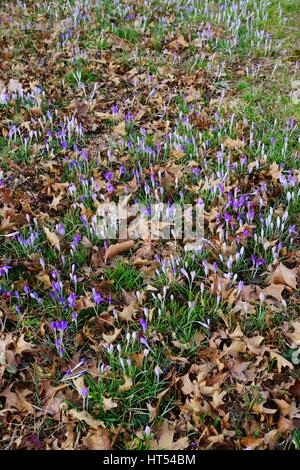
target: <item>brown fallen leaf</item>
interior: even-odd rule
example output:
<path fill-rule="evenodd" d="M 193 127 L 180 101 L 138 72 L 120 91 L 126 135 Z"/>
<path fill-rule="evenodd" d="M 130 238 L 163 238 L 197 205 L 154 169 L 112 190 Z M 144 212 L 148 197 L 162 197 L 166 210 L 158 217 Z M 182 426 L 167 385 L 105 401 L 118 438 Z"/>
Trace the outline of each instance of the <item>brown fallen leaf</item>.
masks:
<path fill-rule="evenodd" d="M 33 393 L 31 390 L 25 389 L 18 391 L 12 392 L 11 389 L 13 387 L 13 383 L 3 391 L 0 395 L 6 398 L 5 404 L 5 408 L 14 408 L 21 413 L 25 413 L 34 415 L 34 409 L 31 403 L 26 400 L 27 396 Z"/>
<path fill-rule="evenodd" d="M 191 380 L 189 376 L 189 373 L 186 374 L 179 379 L 182 381 L 183 385 L 181 388 L 181 389 L 184 394 L 185 395 L 189 395 L 195 391 L 195 387 Z"/>
<path fill-rule="evenodd" d="M 16 344 L 15 349 L 16 354 L 21 354 L 24 352 L 26 352 L 33 351 L 36 347 L 33 343 L 27 342 L 24 340 L 24 334 L 22 334 L 18 339 Z"/>
<path fill-rule="evenodd" d="M 257 448 L 263 443 L 263 439 L 261 438 L 255 438 L 252 436 L 248 436 L 246 437 L 241 439 L 241 441 L 240 441 L 243 447 L 249 449 L 253 450 Z"/>
<path fill-rule="evenodd" d="M 126 133 L 125 121 L 121 121 L 114 129 L 114 135 L 119 136 L 124 136 Z"/>
<path fill-rule="evenodd" d="M 124 384 L 120 385 L 118 389 L 121 392 L 127 391 L 131 389 L 133 385 L 133 382 L 131 378 L 125 375 L 124 377 L 125 381 Z"/>
<path fill-rule="evenodd" d="M 271 284 L 280 284 L 288 287 L 296 291 L 297 287 L 296 269 L 290 269 L 286 267 L 281 263 L 280 263 L 275 270 L 271 276 L 269 282 Z"/>
<path fill-rule="evenodd" d="M 174 428 L 169 425 L 167 421 L 164 421 L 161 426 L 157 434 L 157 440 L 150 441 L 151 450 L 183 450 L 187 448 L 189 444 L 189 440 L 187 436 L 182 437 L 174 442 L 174 436 L 175 432 Z"/>
<path fill-rule="evenodd" d="M 137 367 L 142 367 L 145 358 L 144 351 L 140 352 L 142 353 L 134 353 L 129 356 L 130 359 L 134 361 Z"/>
<path fill-rule="evenodd" d="M 281 415 L 284 416 L 290 415 L 289 414 L 291 408 L 291 404 L 286 402 L 285 400 L 281 399 L 273 399 L 273 400 L 277 405 Z"/>
<path fill-rule="evenodd" d="M 52 201 L 49 205 L 49 208 L 52 209 L 57 210 L 58 206 L 61 202 L 61 201 L 63 198 L 63 194 L 62 192 L 57 195 L 59 196 L 53 196 L 53 200 Z"/>
<path fill-rule="evenodd" d="M 227 147 L 231 149 L 240 149 L 244 147 L 246 143 L 238 139 L 232 139 L 228 137 L 229 138 L 224 139 L 223 143 L 225 147 Z"/>
<path fill-rule="evenodd" d="M 285 433 L 286 431 L 290 431 L 289 432 L 295 428 L 295 426 L 292 421 L 282 416 L 280 416 L 277 426 L 278 426 L 278 431 L 281 433 Z"/>
<path fill-rule="evenodd" d="M 118 407 L 118 403 L 114 401 L 110 398 L 107 398 L 103 396 L 102 398 L 103 400 L 103 407 L 104 411 L 110 410 L 114 408 Z"/>
<path fill-rule="evenodd" d="M 278 440 L 279 434 L 277 429 L 270 431 L 269 432 L 265 434 L 264 439 L 263 439 L 265 444 L 267 445 L 270 450 L 274 450 L 276 446 Z"/>
<path fill-rule="evenodd" d="M 111 450 L 112 448 L 112 442 L 110 438 L 108 430 L 102 427 L 98 428 L 98 429 L 94 431 L 88 433 L 88 435 L 82 438 L 82 442 L 84 447 L 90 450 Z"/>
<path fill-rule="evenodd" d="M 43 229 L 46 235 L 48 242 L 49 240 L 50 245 L 54 247 L 59 251 L 60 251 L 60 243 L 58 238 L 56 234 L 55 233 L 50 231 L 47 227 L 43 226 Z"/>
<path fill-rule="evenodd" d="M 266 297 L 271 297 L 281 302 L 284 300 L 282 296 L 282 291 L 284 290 L 285 286 L 281 284 L 272 284 L 261 290 L 261 294 L 262 292 L 265 296 Z"/>
<path fill-rule="evenodd" d="M 10 79 L 7 87 L 10 92 L 22 91 L 23 89 L 22 85 L 18 80 L 14 79 Z"/>
<path fill-rule="evenodd" d="M 42 110 L 40 108 L 36 107 L 32 107 L 30 110 L 30 113 L 35 117 L 41 117 L 42 115 Z"/>
<path fill-rule="evenodd" d="M 117 338 L 120 334 L 122 330 L 122 328 L 118 329 L 115 329 L 115 331 L 112 335 L 108 335 L 104 333 L 102 334 L 103 338 L 107 344 L 112 344 Z"/>
<path fill-rule="evenodd" d="M 80 118 L 81 117 L 85 117 L 88 113 L 89 109 L 89 105 L 87 103 L 76 100 L 74 106 L 75 115 Z"/>
<path fill-rule="evenodd" d="M 132 321 L 134 320 L 133 315 L 137 312 L 139 307 L 138 303 L 136 299 L 134 299 L 131 303 L 130 305 L 124 307 L 122 311 L 118 313 L 118 316 L 121 320 L 126 321 Z"/>
<path fill-rule="evenodd" d="M 158 415 L 160 407 L 161 402 L 164 396 L 169 390 L 169 387 L 158 394 L 156 398 L 157 398 L 157 402 L 154 408 L 150 403 L 147 403 L 147 407 L 149 412 L 149 422 L 153 421 Z"/>
<path fill-rule="evenodd" d="M 120 254 L 130 250 L 132 248 L 133 248 L 135 243 L 134 240 L 130 240 L 123 242 L 114 244 L 109 246 L 106 251 L 105 256 L 105 260 L 110 259 Z"/>
<path fill-rule="evenodd" d="M 271 176 L 273 181 L 277 182 L 277 180 L 281 177 L 282 173 L 282 169 L 280 169 L 278 164 L 275 162 L 273 162 L 270 166 L 267 175 L 269 175 Z"/>
<path fill-rule="evenodd" d="M 289 390 L 294 397 L 295 397 L 298 402 L 300 402 L 300 379 L 296 379 L 294 384 L 291 386 Z"/>
<path fill-rule="evenodd" d="M 292 363 L 287 360 L 282 356 L 280 354 L 273 351 L 270 351 L 270 355 L 271 359 L 276 359 L 277 363 L 277 368 L 280 373 L 283 367 L 287 367 L 292 370 L 294 369 L 294 367 Z"/>
<path fill-rule="evenodd" d="M 46 272 L 42 271 L 35 277 L 45 286 L 43 287 L 47 289 L 52 287 L 52 283 L 51 282 L 50 277 Z"/>
<path fill-rule="evenodd" d="M 170 42 L 167 47 L 170 49 L 177 51 L 181 49 L 187 48 L 189 45 L 186 41 L 182 35 L 178 35 L 177 38 Z"/>
<path fill-rule="evenodd" d="M 291 326 L 294 328 L 294 331 L 290 333 L 286 333 L 287 338 L 290 340 L 291 340 L 291 347 L 295 349 L 300 346 L 300 322 L 298 321 L 299 322 L 295 321 L 297 322 L 292 322 Z"/>
<path fill-rule="evenodd" d="M 90 427 L 96 429 L 100 426 L 104 426 L 104 424 L 102 421 L 94 419 L 87 411 L 77 411 L 76 409 L 72 409 L 68 412 L 68 416 L 74 419 L 74 420 L 83 421 L 87 423 Z"/>

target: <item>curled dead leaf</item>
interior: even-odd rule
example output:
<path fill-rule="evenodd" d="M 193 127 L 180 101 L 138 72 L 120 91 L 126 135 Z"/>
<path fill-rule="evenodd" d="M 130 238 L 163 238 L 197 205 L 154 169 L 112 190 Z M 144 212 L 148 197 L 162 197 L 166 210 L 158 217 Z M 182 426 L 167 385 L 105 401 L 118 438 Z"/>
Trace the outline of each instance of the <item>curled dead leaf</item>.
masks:
<path fill-rule="evenodd" d="M 124 242 L 118 243 L 111 245 L 107 248 L 105 256 L 106 260 L 115 257 L 115 256 L 123 253 L 128 251 L 132 248 L 134 247 L 134 240 L 129 240 Z"/>
<path fill-rule="evenodd" d="M 56 234 L 55 233 L 50 231 L 47 227 L 43 226 L 43 229 L 46 235 L 48 242 L 49 240 L 50 245 L 54 247 L 59 251 L 60 249 L 60 243 L 58 238 Z"/>
<path fill-rule="evenodd" d="M 125 375 L 124 377 L 125 381 L 124 384 L 120 385 L 118 390 L 121 392 L 127 391 L 131 389 L 133 385 L 133 382 L 131 378 Z"/>
<path fill-rule="evenodd" d="M 88 433 L 88 435 L 82 438 L 82 442 L 84 447 L 89 450 L 111 450 L 112 448 L 112 442 L 110 438 L 108 430 L 102 427 L 101 427 L 96 430 Z"/>

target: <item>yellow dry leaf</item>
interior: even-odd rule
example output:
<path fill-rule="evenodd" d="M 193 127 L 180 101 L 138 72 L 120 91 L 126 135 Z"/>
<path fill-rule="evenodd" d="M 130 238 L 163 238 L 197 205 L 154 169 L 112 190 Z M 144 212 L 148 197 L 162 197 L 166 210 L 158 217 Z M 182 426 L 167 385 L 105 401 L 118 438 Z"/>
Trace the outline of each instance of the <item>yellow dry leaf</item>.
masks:
<path fill-rule="evenodd" d="M 280 373 L 283 367 L 287 367 L 292 370 L 294 369 L 294 368 L 293 364 L 284 358 L 284 357 L 277 353 L 273 351 L 270 351 L 270 355 L 271 359 L 276 359 L 277 363 L 277 368 Z"/>
<path fill-rule="evenodd" d="M 125 381 L 124 384 L 120 385 L 118 390 L 121 392 L 127 391 L 131 389 L 133 384 L 132 379 L 129 377 L 125 375 L 124 377 Z"/>
<path fill-rule="evenodd" d="M 24 352 L 28 352 L 34 350 L 36 347 L 33 343 L 27 342 L 24 340 L 24 334 L 23 334 L 18 338 L 17 343 L 15 349 L 16 354 L 21 354 Z"/>
<path fill-rule="evenodd" d="M 60 250 L 60 243 L 58 238 L 56 234 L 55 233 L 50 231 L 47 227 L 43 226 L 43 229 L 46 235 L 47 239 L 51 246 L 55 247 L 56 249 Z"/>
<path fill-rule="evenodd" d="M 63 197 L 63 194 L 61 193 L 60 192 L 58 196 L 53 196 L 53 201 L 49 204 L 49 208 L 52 209 L 57 210 L 57 208 L 61 201 Z"/>
<path fill-rule="evenodd" d="M 103 397 L 103 407 L 104 411 L 106 411 L 117 407 L 118 405 L 118 403 L 113 401 L 111 398 L 109 398 Z"/>
<path fill-rule="evenodd" d="M 281 263 L 277 266 L 277 267 L 273 273 L 270 278 L 270 284 L 281 284 L 290 288 L 294 290 L 296 290 L 297 286 L 296 271 L 295 269 L 290 269 L 286 267 Z"/>
<path fill-rule="evenodd" d="M 187 436 L 180 438 L 177 441 L 173 442 L 175 431 L 165 420 L 159 430 L 157 435 L 158 439 L 154 440 L 150 443 L 151 447 L 151 450 L 183 450 L 187 448 L 189 444 L 189 440 Z"/>
<path fill-rule="evenodd" d="M 138 304 L 136 300 L 134 299 L 132 303 L 131 301 L 131 304 L 125 307 L 124 307 L 123 311 L 118 314 L 118 316 L 121 320 L 126 321 L 132 321 L 133 319 L 133 314 L 137 311 L 138 307 Z"/>
<path fill-rule="evenodd" d="M 102 421 L 94 419 L 90 414 L 83 410 L 84 411 L 77 411 L 76 409 L 72 409 L 68 412 L 68 416 L 74 419 L 74 420 L 83 421 L 87 423 L 90 427 L 96 429 L 100 426 L 104 426 L 104 424 Z"/>
<path fill-rule="evenodd" d="M 122 328 L 118 329 L 115 329 L 115 331 L 112 335 L 108 335 L 104 333 L 103 334 L 103 338 L 107 344 L 112 344 L 116 339 L 118 337 L 122 330 Z"/>
<path fill-rule="evenodd" d="M 117 136 L 124 136 L 126 133 L 125 121 L 121 121 L 114 129 L 114 134 Z"/>
<path fill-rule="evenodd" d="M 52 287 L 52 283 L 51 282 L 50 277 L 47 273 L 42 271 L 36 276 L 39 281 L 42 282 L 42 283 L 46 289 Z"/>
<path fill-rule="evenodd" d="M 85 447 L 90 450 L 110 450 L 112 447 L 112 443 L 107 429 L 100 427 L 102 428 L 99 428 L 95 431 L 89 432 L 88 435 L 82 438 L 82 442 L 84 446 Z"/>
<path fill-rule="evenodd" d="M 240 149 L 244 147 L 246 143 L 238 139 L 232 139 L 228 137 L 223 142 L 224 146 L 229 148 L 232 149 Z"/>

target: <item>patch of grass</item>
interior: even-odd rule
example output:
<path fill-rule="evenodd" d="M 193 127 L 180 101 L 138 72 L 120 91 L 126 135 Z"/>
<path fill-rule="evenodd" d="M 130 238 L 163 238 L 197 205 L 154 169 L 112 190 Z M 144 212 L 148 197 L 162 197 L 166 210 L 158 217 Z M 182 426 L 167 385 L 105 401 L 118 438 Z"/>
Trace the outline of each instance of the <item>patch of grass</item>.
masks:
<path fill-rule="evenodd" d="M 117 291 L 124 290 L 128 292 L 137 291 L 141 289 L 143 281 L 142 282 L 142 277 L 138 270 L 133 266 L 129 264 L 122 263 L 120 262 L 113 268 L 106 270 L 105 274 L 107 279 L 114 281 L 114 286 Z"/>

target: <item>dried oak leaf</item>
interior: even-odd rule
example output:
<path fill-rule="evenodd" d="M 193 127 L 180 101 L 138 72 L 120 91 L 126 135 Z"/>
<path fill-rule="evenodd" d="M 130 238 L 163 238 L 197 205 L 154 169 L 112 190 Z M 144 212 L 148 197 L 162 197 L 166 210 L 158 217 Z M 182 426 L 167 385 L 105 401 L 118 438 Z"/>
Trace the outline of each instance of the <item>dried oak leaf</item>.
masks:
<path fill-rule="evenodd" d="M 277 363 L 277 368 L 280 373 L 283 367 L 287 367 L 292 370 L 294 369 L 294 367 L 292 363 L 287 360 L 282 356 L 280 354 L 273 351 L 270 351 L 270 355 L 271 359 L 276 359 Z"/>
<path fill-rule="evenodd" d="M 189 45 L 186 41 L 182 35 L 178 35 L 177 38 L 170 42 L 167 47 L 169 49 L 177 51 L 181 49 L 187 48 Z"/>
<path fill-rule="evenodd" d="M 124 136 L 126 133 L 125 121 L 122 121 L 115 127 L 113 132 L 115 136 Z"/>
<path fill-rule="evenodd" d="M 227 147 L 230 149 L 240 149 L 244 147 L 246 143 L 238 139 L 232 139 L 228 137 L 229 138 L 224 139 L 223 143 L 225 147 Z"/>
<path fill-rule="evenodd" d="M 57 210 L 58 207 L 62 200 L 64 196 L 62 192 L 60 192 L 57 197 L 54 194 L 52 202 L 49 204 L 49 208 L 52 209 Z"/>
<path fill-rule="evenodd" d="M 120 334 L 122 330 L 122 328 L 118 329 L 115 329 L 115 331 L 112 335 L 108 335 L 104 333 L 103 334 L 103 338 L 107 344 L 112 344 Z"/>
<path fill-rule="evenodd" d="M 56 234 L 55 233 L 50 231 L 47 227 L 43 226 L 43 229 L 50 244 L 52 246 L 59 250 L 60 250 L 60 243 L 58 238 Z"/>
<path fill-rule="evenodd" d="M 300 402 L 300 379 L 296 379 L 295 383 L 291 386 L 289 390 L 294 397 L 295 397 L 298 402 Z"/>
<path fill-rule="evenodd" d="M 280 263 L 272 274 L 269 281 L 271 285 L 274 284 L 280 284 L 288 287 L 291 289 L 296 290 L 297 288 L 296 269 L 290 269 L 286 267 L 281 263 Z"/>
<path fill-rule="evenodd" d="M 243 447 L 249 449 L 249 450 L 253 450 L 257 448 L 262 445 L 263 441 L 263 438 L 255 438 L 252 436 L 248 436 L 246 437 L 241 439 L 241 443 Z"/>
<path fill-rule="evenodd" d="M 125 381 L 124 384 L 120 385 L 118 390 L 121 392 L 127 391 L 131 389 L 133 385 L 133 382 L 131 378 L 125 375 L 124 377 Z"/>
<path fill-rule="evenodd" d="M 46 272 L 42 271 L 35 277 L 43 284 L 43 285 L 45 289 L 47 289 L 52 287 L 52 283 L 51 282 L 50 277 Z"/>
<path fill-rule="evenodd" d="M 279 165 L 275 162 L 273 162 L 270 166 L 267 175 L 269 175 L 273 178 L 271 179 L 276 182 L 281 176 L 282 175 L 282 171 L 279 167 Z"/>
<path fill-rule="evenodd" d="M 34 409 L 31 403 L 26 400 L 26 396 L 33 394 L 32 390 L 24 389 L 20 392 L 18 391 L 12 392 L 11 389 L 14 385 L 12 384 L 4 390 L 0 395 L 6 397 L 5 408 L 14 408 L 20 412 L 34 415 Z"/>
<path fill-rule="evenodd" d="M 85 411 L 77 411 L 76 409 L 72 409 L 68 412 L 68 416 L 75 420 L 82 421 L 86 422 L 90 427 L 96 429 L 100 426 L 104 426 L 104 424 L 102 421 L 94 419 L 90 414 Z"/>
<path fill-rule="evenodd" d="M 15 348 L 15 353 L 17 354 L 21 354 L 24 352 L 28 352 L 33 351 L 36 347 L 33 343 L 27 342 L 24 339 L 25 334 L 22 334 L 18 339 Z"/>
<path fill-rule="evenodd" d="M 107 398 L 103 396 L 103 407 L 104 411 L 110 410 L 114 408 L 118 407 L 118 403 L 114 401 L 110 398 Z"/>
<path fill-rule="evenodd" d="M 83 437 L 82 442 L 84 447 L 89 450 L 111 450 L 112 448 L 112 442 L 110 438 L 108 430 L 102 427 L 101 427 L 96 430 L 91 432 L 89 432 L 87 436 Z"/>
<path fill-rule="evenodd" d="M 294 330 L 292 333 L 285 333 L 285 334 L 290 341 L 291 339 L 291 346 L 292 348 L 296 348 L 300 346 L 300 322 L 298 321 L 299 322 L 295 321 L 297 322 L 292 322 L 291 326 L 295 329 Z"/>
<path fill-rule="evenodd" d="M 150 444 L 152 450 L 183 450 L 187 448 L 189 444 L 189 440 L 187 436 L 182 437 L 174 442 L 174 438 L 175 430 L 165 420 L 161 426 L 157 434 L 157 440 L 152 440 Z"/>
<path fill-rule="evenodd" d="M 117 243 L 109 246 L 106 251 L 106 255 L 105 256 L 106 260 L 115 257 L 115 256 L 130 250 L 130 249 L 134 247 L 134 240 L 128 240 L 128 241 Z"/>
<path fill-rule="evenodd" d="M 137 301 L 134 299 L 131 303 L 130 305 L 124 307 L 122 311 L 118 313 L 118 316 L 121 320 L 126 321 L 132 321 L 134 320 L 133 316 L 135 312 L 136 313 L 139 307 Z"/>

